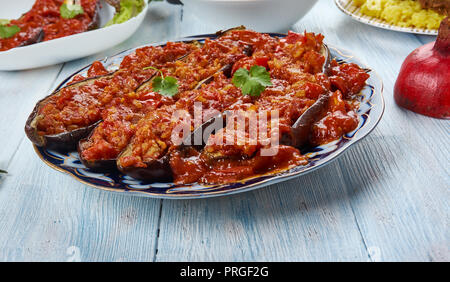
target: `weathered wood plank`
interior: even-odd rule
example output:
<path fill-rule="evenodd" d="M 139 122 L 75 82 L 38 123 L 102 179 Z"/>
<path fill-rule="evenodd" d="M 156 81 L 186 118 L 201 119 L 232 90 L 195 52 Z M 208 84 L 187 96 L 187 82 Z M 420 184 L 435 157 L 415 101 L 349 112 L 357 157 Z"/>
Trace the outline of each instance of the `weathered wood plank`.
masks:
<path fill-rule="evenodd" d="M 39 160 L 30 144 L 24 140 L 11 164 L 9 173 L 2 183 L 0 190 L 0 261 L 123 261 L 128 260 L 153 261 L 160 203 L 158 200 L 130 197 L 101 191 L 82 185 L 68 176 L 53 170 Z"/>
<path fill-rule="evenodd" d="M 343 173 L 348 193 L 351 197 L 351 204 L 365 241 L 368 247 L 375 247 L 381 260 L 448 260 L 448 208 L 447 204 L 450 180 L 448 170 L 449 159 L 448 142 L 449 126 L 448 122 L 428 118 L 403 110 L 396 106 L 392 96 L 394 83 L 403 60 L 410 52 L 422 44 L 415 36 L 381 30 L 358 23 L 343 15 L 335 17 L 336 23 L 329 22 L 325 32 L 328 40 L 353 51 L 365 60 L 383 79 L 385 87 L 386 110 L 382 121 L 373 134 L 347 154 L 339 163 Z M 333 14 L 323 6 L 323 18 L 333 18 Z"/>
<path fill-rule="evenodd" d="M 162 213 L 157 258 L 158 262 L 175 260 L 226 261 L 266 260 L 287 261 L 350 260 L 367 261 L 369 257 L 360 233 L 344 188 L 343 178 L 336 163 L 322 170 L 294 180 L 256 191 L 224 198 L 195 201 L 163 201 Z M 214 32 L 210 27 L 198 22 L 194 25 L 184 25 L 183 35 L 194 34 L 193 26 L 202 33 Z M 185 20 L 190 22 L 197 21 L 194 15 L 184 15 Z"/>
<path fill-rule="evenodd" d="M 426 44 L 430 42 L 432 42 L 436 40 L 436 36 L 422 35 L 416 35 L 416 36 L 419 40 L 421 42 L 424 44 Z"/>
<path fill-rule="evenodd" d="M 415 36 L 387 31 L 361 24 L 338 12 L 331 1 L 320 1 L 313 11 L 293 28 L 298 31 L 305 30 L 324 33 L 328 43 L 343 47 L 357 55 L 377 70 L 385 83 L 386 113 L 378 128 L 366 139 L 352 149 L 342 158 L 335 163 L 310 175 L 279 185 L 257 191 L 222 199 L 178 202 L 164 201 L 157 260 L 265 260 L 364 260 L 368 253 L 372 261 L 385 260 L 442 260 L 448 258 L 448 250 L 444 248 L 449 240 L 446 230 L 448 225 L 448 209 L 447 205 L 449 180 L 448 173 L 448 123 L 418 116 L 399 109 L 392 100 L 392 88 L 401 63 L 408 53 L 422 44 Z M 330 229 L 328 222 L 310 210 L 296 211 L 294 206 L 303 203 L 308 207 L 322 201 L 331 218 L 338 214 L 339 227 L 328 238 L 322 235 Z M 292 216 L 275 218 L 268 210 L 265 214 L 261 210 L 274 201 L 269 207 L 279 214 Z M 317 230 L 317 244 L 307 235 L 310 230 Z M 329 203 L 328 197 L 338 198 L 336 206 Z M 332 243 L 336 237 L 340 238 L 340 249 Z M 356 240 L 355 229 L 362 236 L 362 240 Z M 311 195 L 304 189 L 312 189 L 315 193 Z M 341 236 L 342 232 L 347 232 L 347 240 Z M 233 224 L 232 232 L 225 227 Z M 424 134 L 437 131 L 438 135 Z M 261 219 L 254 215 L 264 214 Z M 201 31 L 209 31 L 207 27 Z"/>
<path fill-rule="evenodd" d="M 0 73 L 0 86 L 4 94 L 21 92 L 11 97 L 0 95 L 0 104 L 12 105 L 0 113 L 0 141 L 4 148 L 0 154 L 0 167 L 8 164 L 9 176 L 0 178 L 0 261 L 44 260 L 59 261 L 73 260 L 92 261 L 210 260 L 257 261 L 272 260 L 283 261 L 388 260 L 449 260 L 448 205 L 450 177 L 449 173 L 448 122 L 427 118 L 402 110 L 396 106 L 392 98 L 392 89 L 401 63 L 409 52 L 426 42 L 424 38 L 378 29 L 361 24 L 340 13 L 331 1 L 321 0 L 311 13 L 292 28 L 298 31 L 305 29 L 325 34 L 327 42 L 347 49 L 361 58 L 377 71 L 385 83 L 386 113 L 381 123 L 369 137 L 353 147 L 341 158 L 327 167 L 291 181 L 255 191 L 223 198 L 188 201 L 163 201 L 130 197 L 95 190 L 49 168 L 36 157 L 28 140 L 24 139 L 23 124 L 34 103 L 68 75 L 92 61 L 125 49 L 148 43 L 174 39 L 183 36 L 216 31 L 200 23 L 191 15 L 184 14 L 181 22 L 181 7 L 160 3 L 153 3 L 142 28 L 129 40 L 100 54 L 65 64 L 58 78 L 59 66 L 26 72 Z M 33 89 L 32 99 L 19 90 L 24 84 Z M 158 227 L 161 234 L 157 240 Z"/>
<path fill-rule="evenodd" d="M 25 122 L 37 99 L 49 91 L 57 76 L 62 67 L 61 65 L 57 65 L 50 67 L 19 72 L 0 72 L 0 86 L 1 90 L 0 97 L 0 104 L 2 107 L 0 117 L 0 134 L 2 150 L 0 150 L 0 168 L 7 169 L 11 159 L 16 152 L 19 144 L 24 135 L 24 128 Z"/>
<path fill-rule="evenodd" d="M 33 71 L 0 74 L 0 86 L 11 94 L 0 96 L 0 102 L 12 106 L 0 113 L 1 143 L 6 145 L 6 150 L 1 151 L 0 160 L 5 160 L 5 166 L 13 152 L 18 149 L 8 169 L 9 174 L 0 180 L 0 261 L 120 261 L 150 261 L 154 259 L 161 200 L 139 198 L 99 191 L 81 184 L 69 177 L 53 170 L 41 162 L 32 149 L 31 142 L 24 138 L 23 128 L 26 117 L 32 109 L 37 100 L 45 96 L 59 83 L 70 74 L 93 61 L 129 48 L 179 37 L 177 26 L 181 17 L 181 8 L 158 2 L 149 12 L 141 29 L 127 41 L 113 48 L 90 57 L 67 63 L 54 81 L 61 65 Z M 26 95 L 31 88 L 33 96 Z M 10 136 L 14 136 L 14 140 L 9 140 Z"/>
<path fill-rule="evenodd" d="M 337 167 L 333 165 L 322 170 L 288 182 L 243 194 L 214 199 L 183 201 L 163 201 L 163 207 L 157 257 L 157 261 L 322 261 L 368 261 L 368 255 L 358 229 Z"/>

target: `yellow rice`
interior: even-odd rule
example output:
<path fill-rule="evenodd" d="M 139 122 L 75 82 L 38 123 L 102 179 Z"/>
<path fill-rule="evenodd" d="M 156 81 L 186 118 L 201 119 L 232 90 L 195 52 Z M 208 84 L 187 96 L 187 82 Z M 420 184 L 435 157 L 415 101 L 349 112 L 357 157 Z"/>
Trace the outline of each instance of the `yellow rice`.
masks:
<path fill-rule="evenodd" d="M 418 1 L 410 0 L 353 0 L 353 3 L 360 8 L 361 13 L 365 15 L 381 19 L 393 25 L 404 27 L 411 27 L 431 29 L 438 29 L 441 21 L 443 20 L 445 16 L 431 9 L 422 9 Z"/>

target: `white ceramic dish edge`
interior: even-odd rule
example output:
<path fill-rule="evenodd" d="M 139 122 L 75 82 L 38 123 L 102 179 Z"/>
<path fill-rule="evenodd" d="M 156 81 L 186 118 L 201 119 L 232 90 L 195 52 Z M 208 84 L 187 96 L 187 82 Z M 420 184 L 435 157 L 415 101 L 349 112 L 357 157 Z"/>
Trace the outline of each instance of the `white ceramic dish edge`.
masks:
<path fill-rule="evenodd" d="M 142 12 L 137 16 L 124 23 L 115 25 L 65 37 L 53 40 L 16 48 L 6 51 L 0 53 L 0 70 L 7 71 L 30 69 L 52 65 L 77 59 L 91 55 L 112 47 L 124 41 L 134 34 L 144 20 L 148 7 L 147 1 Z M 115 11 L 102 0 L 101 17 L 108 16 L 109 20 Z M 107 22 L 103 18 L 101 24 Z"/>
<path fill-rule="evenodd" d="M 205 23 L 213 30 L 224 30 L 236 26 L 243 25 L 250 29 L 260 32 L 285 32 L 294 24 L 307 14 L 312 7 L 317 3 L 317 0 L 254 0 L 250 1 L 236 0 L 180 0 L 183 1 L 185 13 L 189 13 L 197 16 L 200 21 Z"/>

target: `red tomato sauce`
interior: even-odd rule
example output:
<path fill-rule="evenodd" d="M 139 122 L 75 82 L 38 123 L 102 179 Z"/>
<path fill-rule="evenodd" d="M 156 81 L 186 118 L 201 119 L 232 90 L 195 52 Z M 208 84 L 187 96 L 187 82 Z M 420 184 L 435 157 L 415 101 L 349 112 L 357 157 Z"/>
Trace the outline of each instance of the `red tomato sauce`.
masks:
<path fill-rule="evenodd" d="M 239 100 L 245 99 L 234 85 L 232 85 L 230 79 L 226 78 L 221 72 L 214 77 L 213 83 L 203 85 L 201 89 L 183 92 L 175 103 L 171 105 L 166 105 L 156 110 L 151 112 L 137 124 L 137 130 L 132 142 L 132 150 L 131 155 L 124 156 L 120 160 L 122 167 L 134 166 L 139 167 L 146 167 L 145 163 L 159 158 L 165 155 L 169 149 L 173 146 L 172 132 L 175 127 L 181 125 L 184 121 L 189 131 L 193 130 L 195 126 L 194 113 L 195 109 L 193 104 L 200 101 L 204 115 L 199 122 L 203 122 L 212 117 L 212 111 L 221 112 Z M 179 109 L 180 116 L 173 120 L 173 113 Z"/>
<path fill-rule="evenodd" d="M 144 67 L 149 66 L 162 67 L 170 61 L 174 60 L 197 48 L 193 44 L 177 43 L 171 43 L 163 47 L 146 47 L 138 49 L 133 54 L 126 56 L 119 69 L 111 74 L 105 75 L 106 71 L 100 62 L 95 62 L 88 71 L 88 79 L 81 77 L 74 77 L 76 84 L 72 81 L 70 85 L 62 89 L 58 95 L 53 95 L 49 97 L 39 111 L 40 118 L 37 123 L 38 133 L 42 135 L 51 135 L 69 131 L 91 125 L 102 119 L 102 113 L 105 109 L 118 104 L 128 98 L 126 95 L 134 91 L 137 87 L 156 73 L 156 71 L 152 69 L 145 70 Z M 100 77 L 96 76 L 104 75 Z"/>
<path fill-rule="evenodd" d="M 361 91 L 368 76 L 361 68 L 352 64 L 338 65 L 334 60 L 331 64 L 330 77 L 321 72 L 326 58 L 321 54 L 323 36 L 309 33 L 300 34 L 290 33 L 286 38 L 278 40 L 253 33 L 245 31 L 230 33 L 235 40 L 254 44 L 252 57 L 244 57 L 233 65 L 233 72 L 240 68 L 250 69 L 254 65 L 264 66 L 270 71 L 273 86 L 269 87 L 258 97 L 242 96 L 239 90 L 223 76 L 217 76 L 211 86 L 222 95 L 205 99 L 198 99 L 199 95 L 190 98 L 206 104 L 205 108 L 214 108 L 220 111 L 234 110 L 233 118 L 247 118 L 252 115 L 258 116 L 277 109 L 279 116 L 269 116 L 269 125 L 275 122 L 278 126 L 265 128 L 263 123 L 257 123 L 256 128 L 265 130 L 266 134 L 251 136 L 248 123 L 243 127 L 229 121 L 225 127 L 209 137 L 206 147 L 202 151 L 198 151 L 191 147 L 180 149 L 172 144 L 169 138 L 173 129 L 182 122 L 171 120 L 171 112 L 174 108 L 167 109 L 163 107 L 151 113 L 152 118 L 144 118 L 138 125 L 138 129 L 131 142 L 132 152 L 120 157 L 119 164 L 123 167 L 139 167 L 144 168 L 150 163 L 168 154 L 175 183 L 182 184 L 197 182 L 204 183 L 225 183 L 238 181 L 256 175 L 288 169 L 300 165 L 306 165 L 308 161 L 297 148 L 277 144 L 272 149 L 276 151 L 273 155 L 262 153 L 273 138 L 280 140 L 282 135 L 288 132 L 293 124 L 321 95 L 331 91 L 331 97 L 323 116 L 313 126 L 310 138 L 310 145 L 320 145 L 338 139 L 358 126 L 356 112 L 358 105 L 353 96 Z M 232 101 L 215 107 L 213 101 L 219 101 L 219 97 L 232 97 Z M 206 91 L 208 85 L 201 90 Z M 191 130 L 195 128 L 191 123 Z"/>
<path fill-rule="evenodd" d="M 75 77 L 72 85 L 48 101 L 40 111 L 42 118 L 38 123 L 41 134 L 63 132 L 101 121 L 88 139 L 79 146 L 83 159 L 90 161 L 117 159 L 118 166 L 128 169 L 147 168 L 155 161 L 168 158 L 175 183 L 225 183 L 238 181 L 252 176 L 281 171 L 308 163 L 308 158 L 300 153 L 299 149 L 282 142 L 295 122 L 323 95 L 329 95 L 329 99 L 311 127 L 308 145 L 321 145 L 338 139 L 357 128 L 359 120 L 357 116 L 358 104 L 357 96 L 363 88 L 369 75 L 356 64 L 342 64 L 332 61 L 328 72 L 323 74 L 323 66 L 326 59 L 322 53 L 323 36 L 319 34 L 290 32 L 287 37 L 281 39 L 247 30 L 231 31 L 215 40 L 207 40 L 201 49 L 185 43 L 168 43 L 166 47 L 145 47 L 124 58 L 118 71 L 109 75 L 101 63 L 94 63 L 87 74 L 88 78 Z M 272 85 L 268 87 L 258 96 L 243 95 L 228 76 L 241 68 L 249 69 L 256 65 L 265 67 L 270 74 Z M 200 124 L 219 113 L 232 110 L 224 127 L 210 135 L 203 149 L 179 146 L 175 141 L 184 140 Z M 157 67 L 164 75 L 177 78 L 179 89 L 178 94 L 169 97 L 161 95 L 154 90 L 150 78 L 159 73 L 151 69 L 143 70 L 148 66 Z M 251 133 L 250 117 L 256 117 L 257 136 Z M 199 122 L 195 120 L 198 104 L 203 111 Z"/>
<path fill-rule="evenodd" d="M 163 117 L 170 116 L 178 108 L 174 105 L 179 98 L 183 101 L 185 91 L 192 90 L 203 80 L 215 74 L 225 66 L 232 64 L 245 56 L 246 44 L 237 41 L 225 36 L 216 40 L 207 40 L 202 48 L 194 51 L 184 58 L 170 63 L 160 69 L 164 76 L 171 76 L 177 78 L 180 95 L 173 97 L 164 97 L 153 91 L 151 83 L 147 83 L 131 96 L 126 95 L 111 108 L 107 110 L 103 118 L 104 122 L 95 129 L 90 139 L 82 149 L 82 157 L 88 160 L 114 159 L 122 151 L 136 131 L 138 136 L 142 135 L 148 137 L 148 131 L 156 126 L 149 126 L 155 120 L 162 124 L 168 120 Z M 142 146 L 152 146 L 163 151 L 168 148 L 167 144 L 158 146 L 146 144 Z M 142 123 L 138 123 L 147 113 L 151 113 Z M 167 105 L 156 113 L 151 111 Z M 149 140 L 156 144 L 154 139 Z"/>

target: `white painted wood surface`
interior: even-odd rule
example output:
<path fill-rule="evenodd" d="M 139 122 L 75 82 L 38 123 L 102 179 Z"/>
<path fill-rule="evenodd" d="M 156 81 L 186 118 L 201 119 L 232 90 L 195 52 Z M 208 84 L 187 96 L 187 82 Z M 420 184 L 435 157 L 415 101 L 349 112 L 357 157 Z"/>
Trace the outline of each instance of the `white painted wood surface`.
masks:
<path fill-rule="evenodd" d="M 35 104 L 68 75 L 92 61 L 128 48 L 148 43 L 174 39 L 184 36 L 215 31 L 202 24 L 192 15 L 183 14 L 182 7 L 159 3 L 152 3 L 143 28 L 125 43 L 95 56 L 47 68 L 18 72 L 0 72 L 0 168 L 8 170 L 9 174 L 0 178 L 0 261 L 252 261 L 449 261 L 449 191 L 450 185 L 449 156 L 449 122 L 420 116 L 397 108 L 392 97 L 392 89 L 402 61 L 412 50 L 435 38 L 397 33 L 363 25 L 340 13 L 331 0 L 321 0 L 309 14 L 291 29 L 298 31 L 305 30 L 324 33 L 327 43 L 349 50 L 371 66 L 383 79 L 385 88 L 386 112 L 377 129 L 367 138 L 353 147 L 340 159 L 328 166 L 302 177 L 255 191 L 221 198 L 181 201 L 145 199 L 95 190 L 49 168 L 38 159 L 23 132 L 25 120 Z"/>

